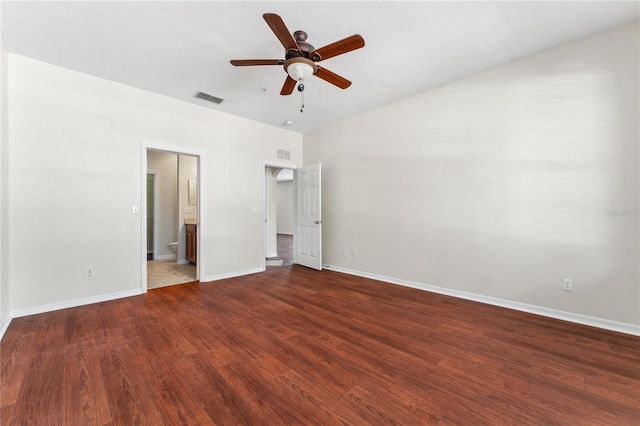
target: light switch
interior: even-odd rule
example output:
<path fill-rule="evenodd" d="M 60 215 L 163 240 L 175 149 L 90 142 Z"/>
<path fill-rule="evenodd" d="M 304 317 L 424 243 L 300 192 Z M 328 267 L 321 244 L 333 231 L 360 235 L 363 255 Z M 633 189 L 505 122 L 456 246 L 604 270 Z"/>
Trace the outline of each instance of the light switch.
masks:
<path fill-rule="evenodd" d="M 192 207 L 183 207 L 183 213 L 186 214 L 192 214 L 193 212 Z"/>
<path fill-rule="evenodd" d="M 132 207 L 132 214 L 138 214 L 139 212 L 138 206 L 134 205 Z"/>

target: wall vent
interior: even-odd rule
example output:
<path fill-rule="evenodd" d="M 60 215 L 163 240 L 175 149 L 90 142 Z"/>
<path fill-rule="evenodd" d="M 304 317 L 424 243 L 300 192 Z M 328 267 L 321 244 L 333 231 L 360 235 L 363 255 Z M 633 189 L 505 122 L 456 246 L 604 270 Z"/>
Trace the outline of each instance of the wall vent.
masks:
<path fill-rule="evenodd" d="M 280 148 L 277 148 L 276 151 L 276 158 L 280 160 L 291 160 L 291 151 Z"/>
<path fill-rule="evenodd" d="M 220 98 L 207 94 L 203 92 L 198 92 L 196 96 L 198 98 L 208 101 L 218 104 L 220 104 L 225 101 L 223 100 L 225 99 Z"/>

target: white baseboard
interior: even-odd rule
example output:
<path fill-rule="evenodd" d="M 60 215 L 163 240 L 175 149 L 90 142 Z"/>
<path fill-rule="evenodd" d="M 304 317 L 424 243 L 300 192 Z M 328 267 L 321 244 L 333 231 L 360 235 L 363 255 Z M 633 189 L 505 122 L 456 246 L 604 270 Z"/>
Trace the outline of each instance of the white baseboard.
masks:
<path fill-rule="evenodd" d="M 168 254 L 166 255 L 160 255 L 156 256 L 154 260 L 176 260 L 177 258 L 176 254 Z"/>
<path fill-rule="evenodd" d="M 277 234 L 288 235 L 292 236 L 294 235 L 293 232 L 277 232 Z"/>
<path fill-rule="evenodd" d="M 278 257 L 278 253 L 277 252 L 275 253 L 271 253 L 267 254 L 266 258 L 269 258 Z"/>
<path fill-rule="evenodd" d="M 214 281 L 246 275 L 263 272 L 266 270 L 262 267 L 257 267 L 259 268 L 254 268 L 226 273 L 216 275 L 208 276 L 199 281 L 206 282 Z"/>
<path fill-rule="evenodd" d="M 133 290 L 129 290 L 108 294 L 77 299 L 49 304 L 14 310 L 10 311 L 10 316 L 13 318 L 36 314 L 85 305 L 123 298 L 142 294 L 141 290 L 138 288 Z"/>
<path fill-rule="evenodd" d="M 10 324 L 12 319 L 11 315 L 7 315 L 2 321 L 2 322 L 0 326 L 0 339 L 1 341 L 3 337 Z"/>
<path fill-rule="evenodd" d="M 350 269 L 331 265 L 323 265 L 323 268 L 333 271 L 409 287 L 440 294 L 502 307 L 525 312 L 585 325 L 632 335 L 640 336 L 640 325 L 630 324 L 594 317 L 538 306 L 461 291 L 385 276 Z"/>
<path fill-rule="evenodd" d="M 181 265 L 190 263 L 189 260 L 185 259 L 180 259 L 176 261 L 178 262 L 177 263 Z"/>

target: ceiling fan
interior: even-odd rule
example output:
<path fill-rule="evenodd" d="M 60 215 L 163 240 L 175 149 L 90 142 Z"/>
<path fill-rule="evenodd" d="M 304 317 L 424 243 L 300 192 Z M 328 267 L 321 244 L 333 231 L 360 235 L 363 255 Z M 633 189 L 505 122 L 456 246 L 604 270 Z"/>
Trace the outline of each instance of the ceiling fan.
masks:
<path fill-rule="evenodd" d="M 303 31 L 295 31 L 292 36 L 280 16 L 272 13 L 267 13 L 262 16 L 285 49 L 285 59 L 253 59 L 233 60 L 229 62 L 235 66 L 283 65 L 288 75 L 280 93 L 282 95 L 290 95 L 299 82 L 298 89 L 301 93 L 304 89 L 302 82 L 314 75 L 340 88 L 345 89 L 351 85 L 350 81 L 316 64 L 321 61 L 364 47 L 365 43 L 363 38 L 356 34 L 318 49 L 307 42 L 307 33 Z"/>

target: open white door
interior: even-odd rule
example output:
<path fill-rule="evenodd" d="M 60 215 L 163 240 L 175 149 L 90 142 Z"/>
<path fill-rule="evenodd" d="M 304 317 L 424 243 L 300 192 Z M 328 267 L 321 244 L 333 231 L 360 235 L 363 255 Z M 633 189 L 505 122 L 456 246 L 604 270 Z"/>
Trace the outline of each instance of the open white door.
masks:
<path fill-rule="evenodd" d="M 322 243 L 321 220 L 321 164 L 316 164 L 296 169 L 297 184 L 296 191 L 297 207 L 296 224 L 295 247 L 295 263 L 318 270 L 322 270 Z"/>

